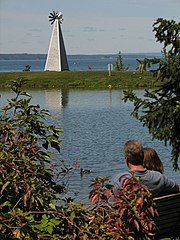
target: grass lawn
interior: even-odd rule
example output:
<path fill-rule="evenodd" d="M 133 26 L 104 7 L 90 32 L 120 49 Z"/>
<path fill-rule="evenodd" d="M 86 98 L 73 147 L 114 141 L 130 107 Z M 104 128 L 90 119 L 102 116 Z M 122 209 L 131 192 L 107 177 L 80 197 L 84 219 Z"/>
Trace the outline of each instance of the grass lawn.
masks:
<path fill-rule="evenodd" d="M 159 86 L 160 84 L 152 74 L 151 72 L 147 72 L 141 73 L 134 71 L 128 71 L 112 72 L 110 77 L 108 71 L 72 71 L 56 72 L 43 71 L 39 72 L 0 72 L 0 89 L 7 88 L 11 80 L 16 80 L 19 78 L 23 78 L 27 80 L 26 86 L 29 88 L 90 88 L 94 89 L 101 88 L 105 89 L 109 87 L 109 84 L 113 88 L 153 88 Z"/>

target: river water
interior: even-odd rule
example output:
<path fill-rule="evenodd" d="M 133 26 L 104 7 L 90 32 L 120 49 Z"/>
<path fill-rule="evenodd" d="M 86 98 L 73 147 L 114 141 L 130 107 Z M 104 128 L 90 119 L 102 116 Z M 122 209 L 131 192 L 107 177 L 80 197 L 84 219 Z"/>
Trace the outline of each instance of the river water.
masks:
<path fill-rule="evenodd" d="M 123 146 L 126 141 L 130 139 L 137 139 L 145 146 L 152 147 L 156 149 L 165 167 L 165 174 L 169 177 L 180 183 L 180 172 L 173 172 L 170 161 L 171 153 L 170 155 L 171 147 L 165 147 L 163 142 L 156 140 L 152 141 L 147 129 L 137 120 L 129 116 L 133 109 L 133 105 L 129 102 L 125 103 L 122 100 L 123 94 L 123 90 L 80 90 L 76 89 L 64 90 L 58 90 L 35 90 L 30 92 L 33 96 L 32 104 L 40 104 L 41 108 L 49 109 L 51 115 L 48 119 L 48 124 L 54 124 L 58 127 L 61 127 L 63 131 L 61 135 L 61 153 L 53 155 L 53 161 L 60 170 L 60 160 L 64 160 L 66 164 L 74 167 L 74 173 L 70 175 L 69 188 L 71 193 L 77 194 L 77 199 L 85 199 L 85 201 L 90 188 L 91 179 L 97 176 L 112 176 L 118 172 L 123 172 L 127 169 L 123 157 Z M 5 91 L 1 91 L 0 106 L 4 105 L 7 99 L 12 97 L 13 93 Z M 90 170 L 91 174 L 85 174 L 81 177 L 80 168 L 81 168 Z M 138 96 L 143 96 L 143 90 L 136 91 Z"/>
<path fill-rule="evenodd" d="M 21 71 L 25 68 L 26 64 L 31 66 L 31 71 L 43 71 L 45 66 L 46 56 L 46 54 L 0 54 L 0 72 L 14 72 Z M 71 70 L 89 70 L 90 67 L 93 70 L 107 70 L 108 68 L 108 64 L 112 64 L 114 65 L 117 59 L 118 54 L 98 54 L 96 55 L 68 55 L 67 57 L 70 71 Z M 139 65 L 136 59 L 138 59 L 142 60 L 146 58 L 160 57 L 162 55 L 159 53 L 137 53 L 131 54 L 126 53 L 128 54 L 122 54 L 122 61 L 125 69 L 127 66 L 129 70 L 135 70 L 138 66 Z"/>

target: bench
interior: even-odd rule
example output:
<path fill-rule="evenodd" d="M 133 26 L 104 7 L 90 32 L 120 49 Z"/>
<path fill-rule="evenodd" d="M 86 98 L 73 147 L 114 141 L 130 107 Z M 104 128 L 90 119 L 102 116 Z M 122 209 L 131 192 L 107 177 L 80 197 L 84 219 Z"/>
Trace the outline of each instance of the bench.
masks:
<path fill-rule="evenodd" d="M 158 213 L 158 217 L 155 218 L 155 221 L 158 228 L 158 230 L 156 234 L 155 239 L 160 239 L 166 237 L 180 237 L 180 193 L 175 193 L 171 194 L 154 198 L 154 202 L 155 202 Z"/>

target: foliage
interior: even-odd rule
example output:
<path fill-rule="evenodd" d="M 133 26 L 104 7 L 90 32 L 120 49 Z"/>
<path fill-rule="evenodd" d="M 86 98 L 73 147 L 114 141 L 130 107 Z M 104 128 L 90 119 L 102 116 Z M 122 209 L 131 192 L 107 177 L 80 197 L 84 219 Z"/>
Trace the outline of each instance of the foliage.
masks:
<path fill-rule="evenodd" d="M 153 201 L 152 194 L 142 184 L 140 180 L 134 177 L 130 178 L 124 178 L 123 184 L 120 188 L 116 188 L 112 185 L 106 182 L 106 178 L 97 177 L 92 183 L 93 189 L 90 193 L 90 199 L 93 204 L 95 204 L 93 211 L 94 211 L 94 216 L 92 220 L 93 226 L 96 236 L 103 236 L 99 239 L 136 239 L 140 240 L 147 239 L 153 239 L 156 228 L 153 218 L 157 213 L 153 206 Z"/>
<path fill-rule="evenodd" d="M 30 71 L 31 67 L 30 65 L 25 65 L 24 69 L 22 70 L 24 71 L 27 72 L 25 71 Z"/>
<path fill-rule="evenodd" d="M 137 70 L 141 73 L 142 73 L 147 70 L 147 66 L 150 67 L 150 63 L 149 59 L 145 58 L 144 59 L 144 60 L 135 59 L 138 61 L 139 65 L 136 69 Z"/>
<path fill-rule="evenodd" d="M 145 189 L 137 179 L 133 178 L 125 180 L 123 187 L 114 192 L 114 186 L 104 182 L 108 179 L 106 178 L 97 177 L 92 184 L 93 188 L 90 194 L 90 199 L 93 205 L 92 209 L 87 209 L 80 203 L 70 203 L 62 206 L 58 206 L 41 211 L 35 211 L 23 212 L 17 209 L 8 214 L 1 214 L 1 232 L 0 237 L 3 239 L 25 239 L 49 239 L 94 240 L 100 239 L 104 240 L 112 239 L 135 240 L 154 239 L 154 234 L 156 227 L 153 219 L 156 214 L 156 212 L 153 207 L 152 195 Z M 7 229 L 12 232 L 7 234 Z M 110 202 L 112 198 L 114 202 Z"/>
<path fill-rule="evenodd" d="M 54 148 L 60 153 L 60 141 L 59 137 L 60 129 L 50 125 L 46 125 L 47 110 L 41 108 L 37 105 L 31 105 L 31 95 L 26 92 L 22 92 L 21 88 L 24 83 L 22 79 L 18 82 L 13 82 L 12 89 L 16 95 L 14 98 L 8 100 L 8 104 L 1 109 L 0 116 L 0 224 L 0 239 L 24 239 L 31 240 L 50 239 L 92 240 L 101 239 L 153 239 L 153 233 L 155 229 L 155 225 L 153 219 L 155 212 L 153 208 L 152 195 L 142 186 L 140 181 L 134 178 L 125 180 L 121 189 L 116 189 L 107 182 L 108 178 L 97 177 L 92 184 L 93 188 L 89 195 L 92 206 L 88 209 L 84 207 L 82 203 L 76 203 L 68 199 L 64 204 L 60 204 L 60 194 L 67 188 L 62 184 L 57 184 L 58 180 L 54 175 L 62 177 L 70 172 L 72 168 L 67 166 L 62 162 L 61 172 L 57 172 L 56 165 L 52 163 L 49 148 Z M 76 162 L 77 167 L 80 165 Z"/>
<path fill-rule="evenodd" d="M 121 71 L 123 68 L 122 56 L 121 51 L 119 51 L 115 65 L 114 64 L 115 71 Z"/>
<path fill-rule="evenodd" d="M 166 146 L 168 142 L 172 147 L 172 159 L 171 159 L 173 167 L 176 171 L 178 168 L 178 162 L 180 151 L 180 110 L 179 106 L 180 98 L 180 54 L 180 47 L 179 37 L 180 23 L 177 23 L 173 20 L 167 20 L 159 18 L 153 25 L 154 26 L 155 36 L 158 42 L 163 43 L 163 50 L 164 54 L 162 58 L 145 59 L 148 65 L 154 64 L 158 65 L 157 69 L 153 71 L 157 78 L 157 80 L 161 82 L 161 86 L 156 89 L 151 91 L 145 90 L 144 99 L 139 98 L 131 91 L 125 91 L 124 101 L 129 100 L 133 102 L 135 107 L 132 113 L 133 116 L 143 122 L 143 125 L 148 127 L 150 135 L 152 134 L 153 139 L 163 140 Z"/>
<path fill-rule="evenodd" d="M 121 51 L 119 51 L 116 62 L 114 65 L 115 72 L 116 71 L 126 70 L 130 67 L 129 66 L 126 68 L 124 67 L 123 62 Z"/>
<path fill-rule="evenodd" d="M 26 92 L 22 92 L 21 88 L 24 83 L 22 79 L 18 82 L 13 82 L 12 89 L 16 95 L 14 98 L 8 100 L 8 104 L 1 109 L 0 116 L 0 196 L 0 203 L 1 215 L 0 220 L 6 218 L 8 213 L 9 224 L 13 219 L 17 211 L 23 212 L 32 211 L 43 211 L 49 208 L 49 206 L 53 200 L 57 199 L 56 194 L 60 194 L 65 190 L 65 186 L 62 184 L 57 184 L 54 180 L 54 173 L 52 168 L 46 168 L 50 165 L 51 157 L 50 152 L 48 152 L 48 147 L 55 148 L 59 153 L 60 151 L 59 143 L 60 144 L 59 134 L 62 130 L 51 125 L 47 126 L 45 123 L 46 116 L 48 115 L 48 111 L 44 109 L 40 109 L 40 105 L 31 105 L 30 103 L 32 96 Z M 8 235 L 12 230 L 6 222 L 6 230 L 4 230 Z M 60 176 L 64 176 L 69 170 L 67 167 Z M 11 217 L 9 218 L 9 213 Z"/>

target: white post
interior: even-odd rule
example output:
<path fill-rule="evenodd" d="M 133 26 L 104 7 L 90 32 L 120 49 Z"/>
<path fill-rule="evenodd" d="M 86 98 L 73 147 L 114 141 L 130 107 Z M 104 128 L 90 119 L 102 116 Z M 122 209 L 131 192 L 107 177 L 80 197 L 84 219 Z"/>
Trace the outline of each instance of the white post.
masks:
<path fill-rule="evenodd" d="M 110 75 L 111 77 L 111 72 L 113 69 L 113 64 L 108 64 L 109 77 Z"/>

